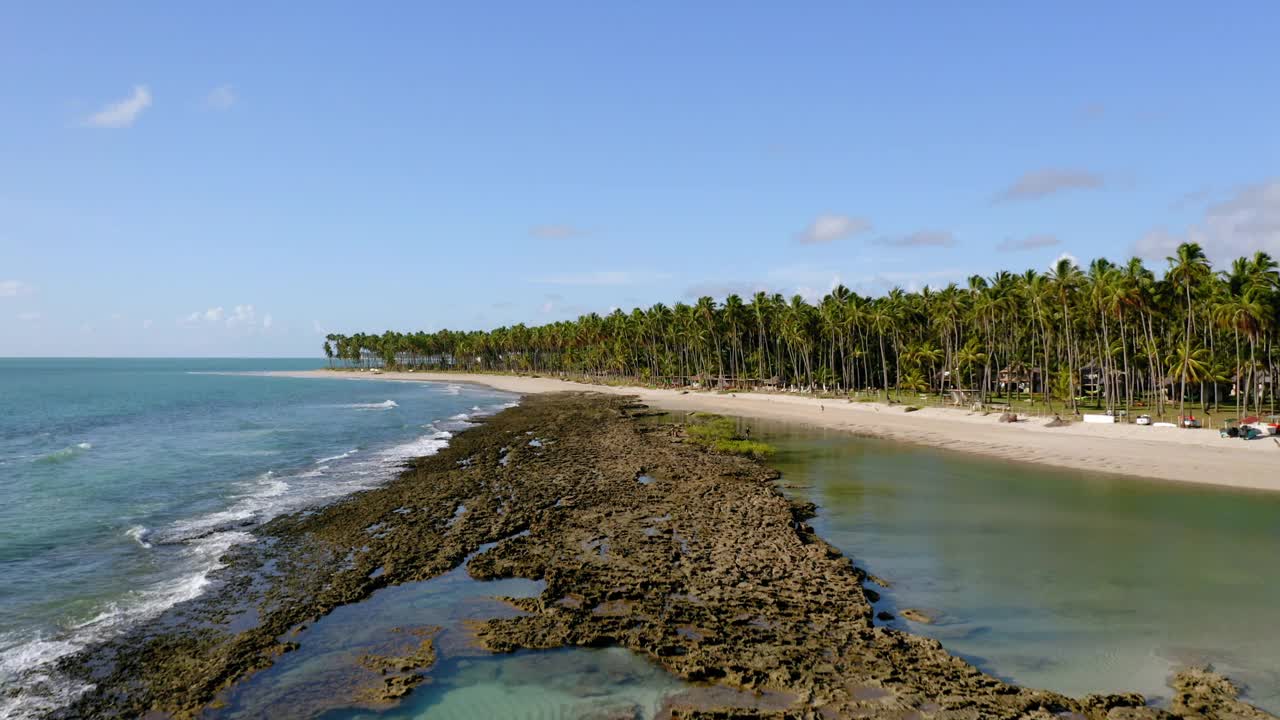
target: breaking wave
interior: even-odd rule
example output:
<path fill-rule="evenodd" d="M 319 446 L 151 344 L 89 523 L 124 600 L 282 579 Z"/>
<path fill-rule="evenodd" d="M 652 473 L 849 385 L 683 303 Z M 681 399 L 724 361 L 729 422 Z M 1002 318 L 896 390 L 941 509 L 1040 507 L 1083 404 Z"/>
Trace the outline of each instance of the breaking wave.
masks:
<path fill-rule="evenodd" d="M 367 410 L 386 410 L 399 407 L 398 403 L 389 399 L 379 403 L 356 403 L 343 405 L 344 408 Z"/>
<path fill-rule="evenodd" d="M 75 458 L 92 448 L 91 444 L 87 442 L 81 442 L 39 457 L 35 462 L 53 463 L 64 462 Z"/>

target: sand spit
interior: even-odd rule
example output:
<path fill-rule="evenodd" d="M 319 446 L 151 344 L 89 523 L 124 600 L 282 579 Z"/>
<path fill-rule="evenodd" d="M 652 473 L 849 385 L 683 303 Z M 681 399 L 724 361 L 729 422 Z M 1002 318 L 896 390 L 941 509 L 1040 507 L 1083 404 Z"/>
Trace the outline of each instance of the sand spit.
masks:
<path fill-rule="evenodd" d="M 1221 438 L 1212 430 L 1187 431 L 1122 424 L 1102 425 L 1071 423 L 1064 427 L 1046 427 L 1045 419 L 1030 419 L 1014 423 L 1000 423 L 1000 413 L 983 414 L 948 408 L 925 408 L 909 413 L 900 405 L 815 398 L 785 393 L 721 393 L 588 385 L 541 377 L 455 373 L 389 372 L 380 373 L 317 371 L 267 373 L 282 376 L 405 381 L 470 382 L 520 394 L 584 390 L 637 396 L 644 402 L 670 410 L 691 410 L 776 420 L 1018 461 L 1153 479 L 1280 492 L 1280 444 L 1267 437 L 1249 442 Z"/>

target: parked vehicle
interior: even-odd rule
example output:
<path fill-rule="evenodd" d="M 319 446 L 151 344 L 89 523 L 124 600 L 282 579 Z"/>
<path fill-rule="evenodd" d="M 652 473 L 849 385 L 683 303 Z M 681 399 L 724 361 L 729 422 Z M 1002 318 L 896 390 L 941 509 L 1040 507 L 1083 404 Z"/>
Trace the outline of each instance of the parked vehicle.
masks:
<path fill-rule="evenodd" d="M 1220 437 L 1225 438 L 1235 438 L 1240 436 L 1241 432 L 1241 428 L 1238 420 L 1231 418 L 1223 421 L 1220 431 Z"/>
<path fill-rule="evenodd" d="M 1152 424 L 1152 419 L 1148 414 L 1143 414 L 1136 417 L 1135 424 L 1139 425 L 1148 426 Z"/>

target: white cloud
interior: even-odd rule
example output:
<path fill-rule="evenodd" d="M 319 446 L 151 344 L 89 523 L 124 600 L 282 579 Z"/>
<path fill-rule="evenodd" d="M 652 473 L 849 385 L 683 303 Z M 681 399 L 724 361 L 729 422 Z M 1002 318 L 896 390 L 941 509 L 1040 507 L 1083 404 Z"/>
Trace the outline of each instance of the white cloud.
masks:
<path fill-rule="evenodd" d="M 824 289 L 820 289 L 807 286 L 800 286 L 796 288 L 795 292 L 803 297 L 812 304 L 817 304 L 821 302 L 822 298 L 841 284 L 841 279 L 838 274 L 834 274 Z"/>
<path fill-rule="evenodd" d="M 588 272 L 556 274 L 533 279 L 537 283 L 553 285 L 580 286 L 614 286 L 635 285 L 666 280 L 672 277 L 669 273 L 635 272 L 627 271 L 592 271 Z"/>
<path fill-rule="evenodd" d="M 807 228 L 794 236 L 796 241 L 802 244 L 822 244 L 845 238 L 868 231 L 872 228 L 872 223 L 864 218 L 838 214 L 824 214 L 818 216 Z"/>
<path fill-rule="evenodd" d="M 1133 253 L 1146 259 L 1161 260 L 1173 254 L 1177 246 L 1184 242 L 1200 243 L 1209 259 L 1218 264 L 1225 264 L 1238 257 L 1251 255 L 1258 250 L 1280 257 L 1280 179 L 1274 179 L 1239 189 L 1233 196 L 1206 209 L 1202 218 L 1179 233 L 1161 228 L 1153 229 L 1135 243 Z"/>
<path fill-rule="evenodd" d="M 313 320 L 312 326 L 313 328 L 313 332 L 317 335 L 324 336 L 328 334 L 328 333 L 318 320 Z"/>
<path fill-rule="evenodd" d="M 0 282 L 0 297 L 13 297 L 31 292 L 32 288 L 29 284 L 18 280 L 4 280 Z"/>
<path fill-rule="evenodd" d="M 17 319 L 26 322 L 32 322 L 41 319 L 42 315 L 38 312 L 24 312 L 17 315 Z"/>
<path fill-rule="evenodd" d="M 1061 243 L 1060 239 L 1053 235 L 1049 234 L 1039 234 L 1020 239 L 1009 238 L 997 245 L 996 249 L 1000 251 L 1023 251 L 1055 246 Z"/>
<path fill-rule="evenodd" d="M 85 120 L 86 126 L 101 128 L 126 128 L 132 126 L 138 117 L 152 102 L 152 97 L 148 87 L 144 85 L 139 85 L 134 87 L 132 94 L 127 98 L 108 105 Z"/>
<path fill-rule="evenodd" d="M 265 330 L 272 326 L 273 320 L 271 314 L 264 314 L 260 318 L 253 304 L 240 304 L 234 306 L 229 313 L 221 306 L 212 307 L 204 311 L 195 311 L 179 319 L 179 324 L 188 326 L 203 325 L 224 325 L 228 328 L 234 329 L 238 328 L 252 331 L 260 328 Z M 149 321 L 145 321 L 144 328 L 149 327 Z"/>
<path fill-rule="evenodd" d="M 228 110 L 237 103 L 238 98 L 232 86 L 225 84 L 215 88 L 206 95 L 203 103 L 206 108 L 211 110 L 222 111 Z"/>
<path fill-rule="evenodd" d="M 1102 176 L 1092 172 L 1080 170 L 1050 168 L 1033 171 L 1025 174 L 994 198 L 992 202 L 1006 202 L 1038 199 L 1061 192 L 1076 189 L 1098 189 L 1105 184 Z"/>
<path fill-rule="evenodd" d="M 1049 265 L 1049 269 L 1053 269 L 1060 261 L 1065 259 L 1078 268 L 1080 264 L 1077 257 L 1067 252 L 1063 252 Z"/>
<path fill-rule="evenodd" d="M 240 325 L 253 326 L 257 324 L 256 311 L 252 305 L 236 305 L 233 309 L 232 314 L 227 318 L 226 323 L 228 327 L 234 327 Z"/>
<path fill-rule="evenodd" d="M 549 293 L 544 296 L 544 302 L 539 306 L 538 311 L 542 314 L 547 315 L 554 314 L 560 316 L 576 316 L 584 314 L 590 311 L 585 306 L 571 303 L 565 303 L 563 296 L 555 293 Z"/>
<path fill-rule="evenodd" d="M 151 328 L 153 324 L 153 320 L 149 319 L 142 320 L 142 329 L 146 330 Z"/>
<path fill-rule="evenodd" d="M 697 283 L 686 288 L 683 295 L 687 298 L 692 299 L 708 296 L 721 300 L 734 293 L 744 299 L 748 299 L 757 292 L 770 292 L 770 287 L 767 283 L 746 281 L 739 281 L 714 282 Z"/>
<path fill-rule="evenodd" d="M 566 239 L 584 236 L 588 234 L 586 230 L 569 224 L 545 224 L 533 226 L 529 231 L 530 235 L 538 238 L 547 239 Z"/>
<path fill-rule="evenodd" d="M 955 237 L 950 231 L 934 230 L 923 230 L 905 235 L 881 238 L 875 241 L 879 244 L 897 247 L 951 247 L 956 244 Z"/>

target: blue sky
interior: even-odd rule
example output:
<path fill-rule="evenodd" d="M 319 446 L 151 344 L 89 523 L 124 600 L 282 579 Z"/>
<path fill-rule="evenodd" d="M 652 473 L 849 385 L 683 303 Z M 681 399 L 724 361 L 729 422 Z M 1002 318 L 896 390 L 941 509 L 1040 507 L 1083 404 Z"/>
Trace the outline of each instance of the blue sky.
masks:
<path fill-rule="evenodd" d="M 1280 255 L 1280 100 L 1275 90 L 1276 3 L 884 3 L 348 3 L 98 4 L 8 3 L 0 15 L 0 355 L 317 355 L 324 331 L 490 327 L 760 288 L 818 296 L 837 280 L 866 293 L 944 283 L 1001 269 L 1044 268 L 1059 255 L 1162 258 L 1181 239 L 1200 240 L 1217 261 L 1260 248 Z"/>

